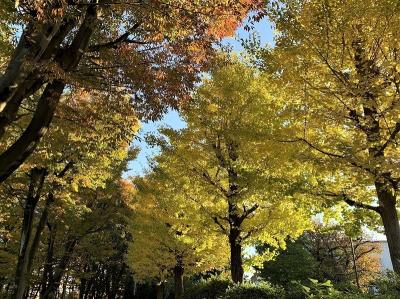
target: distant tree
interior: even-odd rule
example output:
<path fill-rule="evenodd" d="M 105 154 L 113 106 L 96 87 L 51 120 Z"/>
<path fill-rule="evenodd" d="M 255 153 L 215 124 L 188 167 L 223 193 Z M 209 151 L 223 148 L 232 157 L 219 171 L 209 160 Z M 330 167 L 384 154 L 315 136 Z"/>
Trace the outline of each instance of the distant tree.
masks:
<path fill-rule="evenodd" d="M 351 284 L 355 286 L 366 287 L 372 280 L 376 278 L 380 270 L 380 245 L 371 241 L 367 240 L 366 236 L 357 237 L 352 239 L 344 233 L 335 229 L 329 229 L 318 226 L 316 231 L 309 231 L 294 242 L 288 242 L 286 249 L 278 252 L 278 256 L 273 260 L 264 262 L 263 267 L 261 268 L 256 267 L 259 276 L 266 280 L 286 286 L 292 281 L 295 280 L 308 283 L 308 278 L 313 278 L 322 281 L 330 280 L 336 284 L 341 284 L 345 286 Z M 269 247 L 265 245 L 258 247 L 258 252 L 262 252 Z M 354 261 L 353 258 L 353 248 L 354 250 Z"/>
<path fill-rule="evenodd" d="M 330 280 L 337 284 L 346 284 L 350 283 L 364 287 L 368 285 L 376 276 L 380 270 L 380 245 L 367 239 L 366 235 L 357 237 L 351 238 L 341 231 L 333 229 L 327 229 L 319 228 L 319 230 L 311 232 L 307 232 L 302 239 L 302 243 L 304 247 L 312 256 L 316 262 L 316 278 L 323 281 Z"/>
<path fill-rule="evenodd" d="M 257 276 L 263 279 L 286 287 L 292 281 L 308 282 L 308 278 L 316 277 L 317 270 L 317 262 L 313 256 L 305 247 L 303 243 L 305 238 L 302 237 L 294 242 L 287 242 L 287 246 L 285 250 L 281 250 L 277 252 L 278 256 L 273 260 L 264 262 L 262 267 L 256 267 Z M 261 246 L 256 249 L 261 254 L 266 248 L 266 246 Z"/>
<path fill-rule="evenodd" d="M 130 244 L 127 256 L 127 261 L 133 272 L 135 279 L 142 282 L 152 282 L 156 284 L 157 293 L 161 294 L 167 280 L 172 278 L 174 286 L 174 295 L 176 299 L 183 299 L 183 281 L 184 277 L 214 269 L 224 269 L 228 263 L 228 245 L 220 242 L 219 235 L 209 229 L 204 228 L 201 222 L 201 218 L 196 214 L 197 210 L 191 208 L 185 203 L 187 199 L 176 185 L 165 177 L 162 173 L 155 171 L 144 178 L 136 178 L 134 181 L 137 191 L 132 200 L 132 207 L 134 211 L 129 226 L 133 239 Z"/>

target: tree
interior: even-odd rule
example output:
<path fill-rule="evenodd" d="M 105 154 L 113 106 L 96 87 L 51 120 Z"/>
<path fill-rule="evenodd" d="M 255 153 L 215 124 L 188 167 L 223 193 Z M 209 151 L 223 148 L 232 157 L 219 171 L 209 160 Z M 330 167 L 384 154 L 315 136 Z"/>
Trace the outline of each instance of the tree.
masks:
<path fill-rule="evenodd" d="M 136 178 L 134 182 L 137 189 L 133 207 L 134 212 L 131 224 L 131 231 L 133 238 L 128 256 L 128 260 L 134 273 L 134 277 L 140 281 L 156 281 L 157 290 L 160 294 L 166 280 L 172 276 L 174 281 L 174 295 L 176 299 L 183 299 L 183 277 L 214 269 L 222 269 L 227 265 L 228 249 L 219 243 L 219 235 L 209 229 L 204 230 L 203 226 L 198 223 L 202 219 L 196 214 L 197 210 L 189 210 L 185 202 L 186 198 L 177 187 L 160 172 L 155 171 L 144 178 Z"/>
<path fill-rule="evenodd" d="M 133 113 L 128 99 L 120 100 L 118 105 L 109 106 L 110 98 L 99 94 L 82 93 L 65 96 L 56 114 L 55 125 L 46 136 L 36 151 L 26 162 L 23 168 L 18 171 L 7 181 L 2 189 L 5 202 L 18 209 L 14 200 L 24 196 L 24 208 L 15 284 L 15 298 L 22 298 L 28 286 L 36 254 L 40 246 L 41 236 L 47 225 L 52 234 L 55 230 L 51 223 L 51 217 L 55 216 L 53 211 L 63 207 L 65 211 L 59 211 L 55 213 L 59 219 L 65 219 L 72 205 L 76 212 L 83 208 L 87 205 L 86 201 L 82 201 L 79 192 L 80 188 L 95 190 L 104 187 L 106 182 L 114 175 L 115 169 L 122 170 L 117 165 L 126 159 L 129 152 L 129 143 L 138 128 L 138 122 Z M 28 180 L 29 184 L 26 197 L 24 189 L 27 183 L 26 172 L 30 173 Z M 106 134 L 113 127 L 114 135 Z M 27 120 L 23 117 L 18 121 L 22 123 Z M 98 107 L 99 102 L 103 104 Z M 18 215 L 13 216 L 19 219 Z"/>
<path fill-rule="evenodd" d="M 317 264 L 313 256 L 303 245 L 303 237 L 301 237 L 294 242 L 288 242 L 285 250 L 280 250 L 277 256 L 273 260 L 264 262 L 262 268 L 256 267 L 256 275 L 270 282 L 286 287 L 293 281 L 299 281 L 303 283 L 307 282 L 309 278 L 315 278 Z M 264 250 L 269 248 L 265 246 L 261 246 L 257 248 L 258 253 L 262 254 Z"/>
<path fill-rule="evenodd" d="M 393 1 L 296 1 L 275 1 L 276 5 L 270 6 L 270 16 L 279 32 L 276 38 L 276 48 L 269 50 L 261 50 L 258 61 L 267 71 L 272 73 L 286 91 L 286 97 L 288 105 L 285 114 L 292 130 L 281 136 L 280 140 L 291 143 L 296 142 L 301 143 L 309 149 L 309 153 L 298 157 L 304 160 L 313 161 L 317 170 L 316 185 L 312 192 L 319 194 L 327 200 L 344 201 L 354 209 L 364 209 L 364 216 L 374 213 L 381 218 L 388 242 L 392 263 L 395 271 L 400 274 L 400 227 L 397 212 L 397 196 L 399 185 L 398 162 L 398 134 L 400 127 L 398 116 L 399 100 L 398 44 L 400 8 L 397 2 Z"/>
<path fill-rule="evenodd" d="M 190 209 L 194 208 L 205 218 L 204 222 L 217 229 L 222 236 L 226 237 L 230 248 L 230 267 L 232 279 L 236 284 L 243 281 L 243 246 L 265 242 L 277 248 L 283 247 L 288 236 L 295 238 L 310 225 L 307 210 L 303 209 L 301 204 L 295 205 L 293 198 L 298 187 L 306 181 L 300 170 L 303 166 L 292 161 L 290 165 L 285 163 L 280 159 L 289 155 L 291 150 L 287 148 L 282 152 L 270 138 L 282 124 L 276 109 L 283 103 L 273 96 L 274 87 L 269 85 L 268 78 L 258 74 L 244 64 L 234 60 L 230 62 L 224 62 L 214 68 L 210 79 L 206 79 L 196 92 L 193 99 L 181 111 L 188 128 L 179 131 L 167 129 L 162 130 L 165 139 L 158 142 L 164 153 L 155 159 L 155 165 L 169 176 L 169 180 L 182 189 L 186 197 L 185 201 L 192 203 Z M 288 171 L 298 166 L 298 171 Z"/>
<path fill-rule="evenodd" d="M 106 293 L 112 298 L 117 296 L 119 283 L 118 279 L 125 275 L 130 273 L 123 262 L 123 258 L 127 248 L 127 243 L 129 236 L 127 227 L 126 218 L 131 217 L 131 209 L 129 208 L 130 192 L 125 182 L 120 180 L 121 171 L 116 171 L 117 176 L 107 181 L 107 190 L 100 189 L 81 191 L 82 201 L 81 207 L 71 206 L 70 212 L 64 216 L 64 223 L 58 223 L 55 218 L 50 220 L 51 228 L 49 235 L 48 249 L 45 256 L 46 269 L 41 272 L 40 285 L 41 298 L 54 298 L 62 284 L 64 288 L 69 284 L 76 286 L 77 282 L 68 282 L 68 277 L 79 278 L 83 277 L 88 279 L 80 290 L 80 296 L 89 296 L 94 293 L 96 297 Z M 100 267 L 104 271 L 112 271 L 100 274 L 107 285 L 100 285 L 99 277 L 94 277 L 94 273 L 91 273 L 87 270 L 98 271 Z M 54 240 L 51 244 L 52 232 Z M 115 262 L 116 266 L 112 267 Z"/>
<path fill-rule="evenodd" d="M 320 281 L 325 281 L 329 280 L 339 287 L 345 288 L 351 285 L 361 288 L 367 288 L 377 277 L 380 271 L 380 247 L 379 243 L 373 242 L 364 234 L 355 237 L 351 237 L 347 235 L 337 227 L 333 226 L 325 226 L 318 224 L 314 231 L 307 231 L 298 239 L 294 242 L 290 242 L 285 250 L 281 250 L 273 261 L 265 261 L 262 268 L 255 267 L 260 277 L 269 281 L 288 287 L 292 281 L 298 281 L 306 285 L 311 277 Z M 257 251 L 261 253 L 269 247 L 267 246 L 260 246 Z"/>
<path fill-rule="evenodd" d="M 379 244 L 369 241 L 367 235 L 362 235 L 355 237 L 351 237 L 334 227 L 325 227 L 319 226 L 316 231 L 305 233 L 302 244 L 314 258 L 317 264 L 317 270 L 316 275 L 319 280 L 330 280 L 337 284 L 347 284 L 350 282 L 358 287 L 367 287 L 377 276 L 380 270 L 380 258 L 379 254 L 381 249 Z"/>
<path fill-rule="evenodd" d="M 2 65 L 2 75 L 0 79 L 0 136 L 2 146 L 7 145 L 0 155 L 0 183 L 9 177 L 32 153 L 52 122 L 53 116 L 63 94 L 75 89 L 97 90 L 111 94 L 130 95 L 140 115 L 150 118 L 156 117 L 169 106 L 177 107 L 178 99 L 184 99 L 206 65 L 214 50 L 212 44 L 225 34 L 231 34 L 250 9 L 256 8 L 258 1 L 221 1 L 217 0 L 205 3 L 196 1 L 123 1 L 105 1 L 79 0 L 55 1 L 15 1 L 15 9 L 12 0 L 6 0 L 0 7 L 2 15 L 1 33 L 9 37 L 13 28 L 20 28 L 19 40 L 12 51 L 4 51 L 1 61 L 8 61 L 7 65 Z M 6 132 L 14 126 L 25 104 L 33 95 L 35 100 L 32 117 L 18 134 L 10 138 Z"/>

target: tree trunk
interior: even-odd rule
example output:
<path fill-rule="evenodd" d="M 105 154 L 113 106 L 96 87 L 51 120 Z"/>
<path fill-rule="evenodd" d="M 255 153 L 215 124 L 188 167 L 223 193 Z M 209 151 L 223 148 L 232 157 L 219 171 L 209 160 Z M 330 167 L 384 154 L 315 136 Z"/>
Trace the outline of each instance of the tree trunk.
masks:
<path fill-rule="evenodd" d="M 6 180 L 31 154 L 35 149 L 39 142 L 50 126 L 56 107 L 57 107 L 66 84 L 62 79 L 56 79 L 47 84 L 40 98 L 30 123 L 20 137 L 4 152 L 0 156 L 0 183 Z M 93 0 L 92 5 L 87 6 L 85 17 L 74 37 L 70 45 L 55 55 L 55 62 L 66 72 L 73 71 L 78 65 L 87 48 L 96 24 L 98 15 L 97 11 L 99 6 Z M 3 128 L 12 122 L 13 115 L 17 110 L 23 99 L 27 97 L 31 91 L 31 86 L 35 86 L 35 89 L 39 89 L 42 84 L 36 84 L 34 79 L 27 92 L 11 103 L 13 107 L 9 110 L 6 106 L 8 100 L 0 98 L 0 111 L 10 110 L 7 117 L 3 117 L 4 121 Z M 53 52 L 59 47 L 61 42 L 69 31 L 71 24 L 63 23 L 63 28 L 55 38 L 47 41 L 47 46 L 39 51 L 39 56 L 43 55 L 47 58 L 53 57 Z M 0 88 L 0 97 L 7 96 L 10 92 L 10 88 L 7 84 L 16 79 L 16 75 L 11 75 L 7 79 L 5 75 L 1 77 Z M 17 59 L 17 65 L 13 67 L 14 71 L 8 70 L 13 73 L 18 74 L 18 64 L 22 63 L 24 53 L 21 57 Z M 57 25 L 57 30 L 61 28 Z M 27 50 L 33 52 L 31 48 Z M 25 42 L 21 41 L 22 45 Z"/>
<path fill-rule="evenodd" d="M 184 288 L 183 281 L 184 268 L 183 267 L 179 262 L 174 268 L 174 298 L 177 299 L 182 299 L 183 297 Z"/>
<path fill-rule="evenodd" d="M 46 259 L 43 271 L 41 286 L 41 296 L 42 298 L 47 289 L 48 282 L 53 280 L 52 276 L 53 272 L 53 261 L 54 251 L 55 233 L 56 235 L 55 225 L 53 225 L 49 223 L 47 223 L 48 228 L 49 232 L 47 248 Z"/>
<path fill-rule="evenodd" d="M 237 228 L 232 228 L 230 232 L 229 238 L 230 248 L 230 255 L 231 277 L 233 282 L 236 283 L 242 283 L 243 281 L 244 269 L 243 271 L 242 250 L 242 246 L 240 240 L 240 232 Z"/>
<path fill-rule="evenodd" d="M 74 238 L 66 243 L 65 247 L 65 251 L 58 264 L 55 270 L 54 269 L 54 274 L 52 278 L 49 282 L 46 290 L 42 296 L 40 297 L 43 299 L 52 299 L 56 298 L 57 291 L 60 285 L 62 279 L 64 275 L 70 259 L 73 252 L 78 242 L 78 239 Z"/>
<path fill-rule="evenodd" d="M 156 284 L 156 298 L 159 299 L 164 299 L 164 282 L 160 282 Z"/>
<path fill-rule="evenodd" d="M 396 200 L 395 191 L 391 188 L 389 184 L 384 184 L 380 182 L 376 182 L 375 184 L 379 201 L 380 212 L 389 249 L 390 256 L 394 271 L 398 274 L 400 274 L 400 229 L 399 220 L 396 207 Z"/>
<path fill-rule="evenodd" d="M 23 298 L 26 287 L 28 283 L 30 268 L 32 261 L 29 259 L 33 258 L 31 251 L 36 244 L 31 244 L 32 230 L 34 218 L 34 213 L 41 194 L 42 189 L 47 172 L 47 170 L 43 168 L 33 168 L 30 173 L 30 184 L 27 197 L 25 201 L 22 226 L 21 231 L 21 236 L 20 247 L 17 264 L 15 281 L 16 287 L 14 294 L 14 298 L 18 299 Z"/>
<path fill-rule="evenodd" d="M 0 183 L 9 177 L 26 159 L 35 149 L 39 141 L 48 129 L 65 86 L 64 82 L 57 80 L 55 80 L 47 85 L 38 103 L 36 110 L 30 123 L 26 129 L 18 139 L 4 152 L 0 156 Z"/>

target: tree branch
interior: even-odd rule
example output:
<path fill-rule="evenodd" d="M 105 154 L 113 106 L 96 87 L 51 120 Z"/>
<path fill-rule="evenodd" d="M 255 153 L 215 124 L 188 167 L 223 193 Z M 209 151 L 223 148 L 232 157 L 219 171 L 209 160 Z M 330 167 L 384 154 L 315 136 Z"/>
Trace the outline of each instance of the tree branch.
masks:
<path fill-rule="evenodd" d="M 207 171 L 204 171 L 202 176 L 207 182 L 214 186 L 219 190 L 226 196 L 228 197 L 228 191 L 226 190 L 219 184 L 212 179 Z"/>
<path fill-rule="evenodd" d="M 129 37 L 132 33 L 132 32 L 138 28 L 141 24 L 140 22 L 139 22 L 135 24 L 128 30 L 123 34 L 116 39 L 115 40 L 100 44 L 90 46 L 88 50 L 88 52 L 93 52 L 100 51 L 105 49 L 114 48 L 114 49 L 119 47 L 118 46 L 122 43 L 128 43 L 143 44 L 147 44 L 150 42 L 145 42 L 134 40 L 129 39 Z"/>
<path fill-rule="evenodd" d="M 342 198 L 342 200 L 346 202 L 348 205 L 353 207 L 365 209 L 374 211 L 380 214 L 381 212 L 381 210 L 379 206 L 374 206 L 358 202 L 350 198 L 347 194 L 343 193 L 339 194 L 331 192 L 325 192 L 324 195 L 332 197 Z"/>
<path fill-rule="evenodd" d="M 223 232 L 223 233 L 227 234 L 228 233 L 226 228 L 220 223 L 217 216 L 213 216 L 215 217 L 212 217 L 213 221 L 220 227 Z"/>
<path fill-rule="evenodd" d="M 376 157 L 380 156 L 391 142 L 394 142 L 395 139 L 397 134 L 400 132 L 400 122 L 397 122 L 394 129 L 391 133 L 389 137 L 383 145 L 382 145 L 374 156 Z"/>
<path fill-rule="evenodd" d="M 254 204 L 251 208 L 247 210 L 245 206 L 246 205 L 243 205 L 244 211 L 242 215 L 240 217 L 240 221 L 242 222 L 251 214 L 257 210 L 259 206 L 258 204 Z"/>

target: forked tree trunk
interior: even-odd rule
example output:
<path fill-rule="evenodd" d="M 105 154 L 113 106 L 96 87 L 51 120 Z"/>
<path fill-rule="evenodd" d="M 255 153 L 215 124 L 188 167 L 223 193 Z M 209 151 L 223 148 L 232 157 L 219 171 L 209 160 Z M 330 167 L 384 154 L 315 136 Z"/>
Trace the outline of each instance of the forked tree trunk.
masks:
<path fill-rule="evenodd" d="M 47 85 L 38 103 L 37 107 L 30 123 L 20 137 L 5 151 L 0 156 L 0 183 L 10 176 L 26 159 L 35 149 L 39 141 L 49 128 L 51 122 L 62 93 L 64 89 L 65 83 L 59 80 L 55 80 Z"/>
<path fill-rule="evenodd" d="M 60 79 L 56 79 L 47 83 L 39 99 L 31 120 L 29 124 L 24 131 L 16 141 L 0 155 L 0 184 L 4 181 L 30 156 L 37 146 L 42 137 L 44 136 L 50 125 L 66 84 L 65 80 Z M 98 8 L 97 1 L 91 1 L 86 10 L 85 16 L 70 45 L 62 51 L 58 51 L 64 38 L 70 31 L 71 27 L 65 19 L 64 25 L 57 26 L 54 39 L 48 41 L 49 48 L 46 46 L 43 50 L 43 55 L 47 58 L 55 55 L 55 61 L 66 73 L 75 70 L 88 46 L 91 37 L 94 30 L 98 15 L 97 12 Z M 0 112 L 7 112 L 8 115 L 1 115 L 0 120 L 0 134 L 4 133 L 7 126 L 11 124 L 16 113 L 23 100 L 30 96 L 33 92 L 43 86 L 44 82 L 40 82 L 40 80 L 29 79 L 23 80 L 22 85 L 27 84 L 29 89 L 13 100 L 9 100 L 5 99 L 10 92 L 10 88 L 9 84 L 15 83 L 19 73 L 19 69 L 24 58 L 26 52 L 35 52 L 30 46 L 26 49 L 22 50 L 20 57 L 13 57 L 15 65 L 8 67 L 6 74 L 0 77 Z M 22 40 L 17 48 L 25 47 L 25 36 L 23 33 Z"/>

